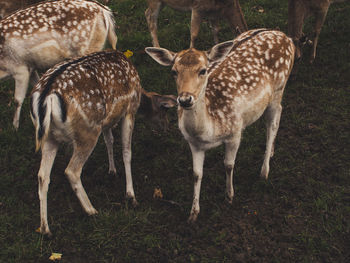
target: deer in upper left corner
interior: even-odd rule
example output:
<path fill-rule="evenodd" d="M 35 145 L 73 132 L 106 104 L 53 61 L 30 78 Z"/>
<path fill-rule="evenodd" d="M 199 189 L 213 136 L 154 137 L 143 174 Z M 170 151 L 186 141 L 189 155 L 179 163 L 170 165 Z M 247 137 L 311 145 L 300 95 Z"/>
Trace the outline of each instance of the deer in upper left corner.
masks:
<path fill-rule="evenodd" d="M 108 39 L 113 49 L 116 48 L 117 37 L 115 31 L 115 25 L 113 15 L 109 8 L 101 4 L 94 1 L 84 0 L 75 1 L 65 0 L 59 0 L 39 3 L 18 11 L 0 20 L 0 80 L 11 75 L 15 80 L 15 89 L 14 100 L 16 105 L 16 109 L 13 121 L 13 126 L 18 130 L 21 109 L 28 87 L 30 78 L 34 84 L 39 78 L 35 70 L 45 70 L 51 67 L 57 63 L 69 58 L 76 57 L 102 50 L 107 39 Z"/>

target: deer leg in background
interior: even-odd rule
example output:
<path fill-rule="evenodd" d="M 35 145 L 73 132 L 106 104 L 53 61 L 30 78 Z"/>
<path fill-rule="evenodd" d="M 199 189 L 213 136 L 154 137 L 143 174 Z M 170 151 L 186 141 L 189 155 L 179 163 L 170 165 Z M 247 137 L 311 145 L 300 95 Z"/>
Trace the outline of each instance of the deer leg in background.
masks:
<path fill-rule="evenodd" d="M 193 9 L 192 11 L 191 20 L 191 40 L 190 47 L 193 48 L 195 43 L 195 41 L 198 36 L 202 19 L 201 15 L 200 14 L 197 10 Z"/>
<path fill-rule="evenodd" d="M 216 45 L 219 41 L 218 35 L 219 29 L 219 24 L 217 20 L 212 19 L 211 21 L 210 19 L 210 25 L 212 32 L 214 40 L 214 42 Z"/>
<path fill-rule="evenodd" d="M 238 0 L 235 0 L 233 5 L 232 9 L 224 11 L 225 16 L 231 28 L 231 29 L 235 35 L 238 35 L 248 30 L 248 27 L 245 20 L 239 3 Z"/>
<path fill-rule="evenodd" d="M 310 58 L 310 62 L 311 64 L 314 60 L 316 56 L 316 49 L 318 41 L 319 35 L 327 14 L 328 8 L 327 9 L 320 12 L 315 13 L 315 23 L 313 35 L 313 44 Z"/>
<path fill-rule="evenodd" d="M 109 173 L 116 174 L 116 169 L 114 161 L 114 157 L 113 148 L 114 139 L 111 128 L 108 129 L 103 131 L 104 140 L 107 148 L 108 157 L 109 161 Z"/>
<path fill-rule="evenodd" d="M 16 109 L 13 121 L 13 124 L 16 130 L 18 129 L 19 125 L 20 114 L 22 105 L 25 98 L 28 87 L 28 86 L 30 75 L 29 69 L 25 66 L 21 66 L 17 67 L 16 72 L 13 76 L 15 80 L 15 93 L 14 97 L 15 101 Z"/>
<path fill-rule="evenodd" d="M 149 29 L 152 39 L 152 43 L 154 47 L 160 47 L 157 35 L 157 22 L 160 10 L 161 10 L 162 6 L 161 2 L 154 3 L 150 1 L 148 3 L 148 7 L 145 12 L 145 15 Z"/>
<path fill-rule="evenodd" d="M 293 0 L 289 0 L 288 3 L 288 34 L 292 39 L 296 48 L 295 55 L 295 59 L 298 60 L 302 57 L 302 52 L 301 47 L 302 49 L 301 39 L 303 36 L 303 27 L 304 21 L 307 15 L 308 11 L 303 2 L 298 2 Z M 293 70 L 294 73 L 297 70 Z"/>

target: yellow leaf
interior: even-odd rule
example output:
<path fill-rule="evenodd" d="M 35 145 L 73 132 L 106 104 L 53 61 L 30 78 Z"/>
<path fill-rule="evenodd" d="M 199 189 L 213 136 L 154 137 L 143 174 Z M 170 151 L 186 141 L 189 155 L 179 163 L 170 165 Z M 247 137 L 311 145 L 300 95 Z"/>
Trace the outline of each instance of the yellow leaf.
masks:
<path fill-rule="evenodd" d="M 133 52 L 129 50 L 128 50 L 124 52 L 124 55 L 128 58 L 132 56 L 133 54 Z"/>
<path fill-rule="evenodd" d="M 153 198 L 156 199 L 158 198 L 161 199 L 163 198 L 163 195 L 160 188 L 156 188 L 154 189 Z"/>
<path fill-rule="evenodd" d="M 41 230 L 39 226 L 35 231 L 35 232 L 40 233 L 41 233 Z"/>
<path fill-rule="evenodd" d="M 61 260 L 62 254 L 60 253 L 52 253 L 52 254 L 49 258 L 49 260 L 56 261 L 57 260 Z"/>

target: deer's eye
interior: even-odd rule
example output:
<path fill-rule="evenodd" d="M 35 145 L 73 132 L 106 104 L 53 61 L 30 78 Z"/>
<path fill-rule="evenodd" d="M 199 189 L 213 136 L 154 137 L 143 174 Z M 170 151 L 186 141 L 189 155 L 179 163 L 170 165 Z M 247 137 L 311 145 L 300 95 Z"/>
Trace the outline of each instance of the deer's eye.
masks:
<path fill-rule="evenodd" d="M 207 69 L 204 69 L 200 70 L 200 71 L 198 75 L 201 76 L 205 75 L 207 71 L 205 70 Z"/>
<path fill-rule="evenodd" d="M 176 70 L 171 70 L 171 73 L 173 77 L 177 77 L 178 74 Z"/>

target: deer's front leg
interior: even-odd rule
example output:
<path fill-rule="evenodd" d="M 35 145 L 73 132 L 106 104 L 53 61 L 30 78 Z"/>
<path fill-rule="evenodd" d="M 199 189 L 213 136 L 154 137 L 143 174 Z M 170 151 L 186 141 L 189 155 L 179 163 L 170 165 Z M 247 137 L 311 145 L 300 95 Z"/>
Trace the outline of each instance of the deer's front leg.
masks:
<path fill-rule="evenodd" d="M 131 146 L 132 134 L 134 125 L 134 121 L 135 117 L 133 114 L 127 114 L 122 121 L 122 136 L 123 154 L 123 158 L 125 170 L 126 180 L 126 198 L 132 200 L 132 204 L 135 206 L 137 205 L 137 201 L 135 197 L 132 178 L 131 167 L 131 161 L 132 153 Z"/>
<path fill-rule="evenodd" d="M 200 192 L 201 184 L 203 173 L 203 165 L 205 156 L 205 152 L 202 150 L 197 149 L 197 148 L 190 143 L 191 153 L 192 151 L 193 165 L 194 185 L 193 202 L 191 211 L 190 216 L 188 219 L 188 222 L 191 223 L 195 222 L 197 218 L 200 211 L 199 201 L 200 197 Z"/>
<path fill-rule="evenodd" d="M 238 132 L 232 139 L 232 140 L 225 142 L 225 158 L 224 162 L 226 175 L 226 198 L 229 203 L 232 204 L 233 196 L 234 196 L 233 177 L 233 170 L 235 162 L 236 155 L 240 144 L 241 136 L 241 132 Z"/>
<path fill-rule="evenodd" d="M 114 140 L 112 132 L 112 129 L 108 129 L 103 131 L 104 140 L 107 148 L 108 157 L 109 161 L 109 173 L 117 174 L 116 173 L 116 169 L 114 161 L 113 146 Z"/>
<path fill-rule="evenodd" d="M 190 47 L 193 48 L 195 43 L 195 41 L 198 36 L 202 19 L 200 13 L 194 9 L 192 10 L 191 21 L 191 40 Z"/>
<path fill-rule="evenodd" d="M 314 59 L 315 61 L 316 54 L 316 50 L 319 36 L 327 14 L 328 8 L 325 10 L 322 11 L 324 12 L 317 12 L 316 14 L 314 30 L 313 35 L 313 44 L 310 59 L 310 63 L 313 63 Z"/>
<path fill-rule="evenodd" d="M 217 20 L 212 19 L 210 22 L 211 26 L 212 34 L 213 34 L 214 42 L 215 44 L 219 43 L 218 33 L 219 31 L 219 25 Z"/>
<path fill-rule="evenodd" d="M 149 1 L 148 5 L 149 5 L 145 12 L 145 15 L 149 29 L 152 39 L 152 43 L 154 47 L 160 47 L 157 35 L 157 21 L 160 10 L 161 10 L 162 6 L 161 2 L 153 1 Z"/>

